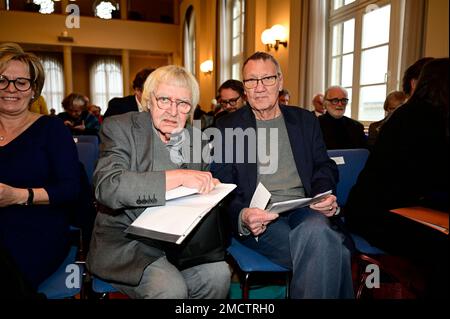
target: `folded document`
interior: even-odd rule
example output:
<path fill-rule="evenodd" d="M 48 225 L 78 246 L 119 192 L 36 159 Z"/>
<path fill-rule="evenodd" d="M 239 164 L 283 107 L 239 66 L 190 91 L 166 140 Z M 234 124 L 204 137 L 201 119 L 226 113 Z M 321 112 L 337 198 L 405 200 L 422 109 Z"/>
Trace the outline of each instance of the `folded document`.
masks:
<path fill-rule="evenodd" d="M 167 201 L 165 206 L 149 207 L 126 229 L 126 232 L 134 235 L 181 244 L 183 241 L 202 219 L 205 216 L 224 198 L 237 186 L 234 184 L 218 184 L 209 194 L 192 194 L 193 190 L 180 189 L 177 191 L 171 191 L 172 194 L 166 195 L 166 199 L 172 199 Z"/>

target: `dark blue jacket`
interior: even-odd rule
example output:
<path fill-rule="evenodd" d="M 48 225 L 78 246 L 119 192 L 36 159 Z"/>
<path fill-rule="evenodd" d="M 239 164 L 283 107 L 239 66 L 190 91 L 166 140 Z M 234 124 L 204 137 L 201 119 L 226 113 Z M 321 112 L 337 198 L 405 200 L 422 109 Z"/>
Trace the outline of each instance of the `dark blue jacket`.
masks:
<path fill-rule="evenodd" d="M 310 197 L 331 189 L 335 192 L 335 187 L 338 181 L 338 172 L 335 162 L 328 157 L 326 147 L 323 140 L 320 126 L 318 120 L 312 113 L 301 108 L 281 105 L 280 108 L 284 117 L 295 163 L 304 187 L 306 196 Z M 229 212 L 231 215 L 233 231 L 237 234 L 238 217 L 241 209 L 248 207 L 257 185 L 257 164 L 248 162 L 248 146 L 245 142 L 244 155 L 244 163 L 224 163 L 225 154 L 233 153 L 236 160 L 236 146 L 230 142 L 225 145 L 225 128 L 240 128 L 244 131 L 248 128 L 256 129 L 256 120 L 254 114 L 248 105 L 218 120 L 217 125 L 222 134 L 222 163 L 213 162 L 211 168 L 212 174 L 222 182 L 237 184 L 237 188 L 230 196 Z M 221 147 L 215 144 L 214 148 Z M 217 137 L 214 144 L 218 143 Z"/>

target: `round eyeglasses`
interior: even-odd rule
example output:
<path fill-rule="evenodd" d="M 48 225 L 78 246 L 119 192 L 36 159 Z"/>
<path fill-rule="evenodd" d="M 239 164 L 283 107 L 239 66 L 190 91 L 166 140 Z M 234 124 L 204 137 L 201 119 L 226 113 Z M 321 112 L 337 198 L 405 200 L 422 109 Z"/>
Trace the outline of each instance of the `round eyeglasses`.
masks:
<path fill-rule="evenodd" d="M 26 91 L 30 89 L 31 87 L 31 79 L 27 78 L 24 78 L 20 77 L 13 80 L 8 79 L 5 75 L 0 75 L 0 90 L 4 90 L 8 88 L 11 82 L 12 83 L 13 83 L 15 88 L 19 91 Z"/>
<path fill-rule="evenodd" d="M 248 89 L 255 89 L 260 81 L 264 86 L 271 86 L 275 85 L 278 75 L 271 75 L 273 76 L 269 76 L 258 79 L 254 79 L 254 78 L 243 80 L 243 82 L 244 86 Z"/>
<path fill-rule="evenodd" d="M 175 99 L 163 96 L 157 97 L 153 92 L 154 98 L 155 96 L 157 106 L 161 109 L 164 110 L 169 110 L 173 103 L 175 103 L 177 108 L 179 112 L 184 114 L 189 113 L 190 109 L 191 111 L 192 105 L 188 102 L 183 100 Z"/>

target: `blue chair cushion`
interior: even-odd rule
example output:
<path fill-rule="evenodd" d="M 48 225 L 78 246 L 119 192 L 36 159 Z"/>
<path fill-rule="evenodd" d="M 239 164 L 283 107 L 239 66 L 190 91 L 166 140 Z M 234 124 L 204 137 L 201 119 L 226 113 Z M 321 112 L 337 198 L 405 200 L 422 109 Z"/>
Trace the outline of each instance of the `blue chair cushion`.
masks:
<path fill-rule="evenodd" d="M 73 297 L 80 293 L 82 284 L 82 277 L 84 269 L 83 265 L 75 264 L 78 247 L 72 245 L 66 258 L 57 270 L 38 287 L 38 292 L 43 293 L 47 296 L 48 299 L 60 299 Z M 78 280 L 79 285 L 76 287 L 71 287 L 69 288 L 66 282 L 72 274 L 77 275 L 76 280 Z M 66 268 L 68 265 L 72 265 L 77 273 L 70 271 L 72 270 L 67 268 L 68 272 L 66 272 Z"/>
<path fill-rule="evenodd" d="M 245 272 L 287 272 L 291 270 L 274 263 L 264 256 L 249 248 L 242 244 L 233 237 L 231 243 L 227 250 L 233 257 L 238 264 L 241 269 Z"/>
<path fill-rule="evenodd" d="M 116 290 L 113 286 L 106 282 L 96 277 L 93 277 L 92 284 L 92 288 L 94 292 L 99 293 L 110 293 L 117 292 L 117 288 Z"/>
<path fill-rule="evenodd" d="M 378 248 L 373 246 L 363 238 L 360 236 L 352 233 L 351 236 L 355 244 L 356 249 L 360 252 L 366 254 L 375 254 L 373 255 L 380 254 L 386 254 L 384 251 Z"/>

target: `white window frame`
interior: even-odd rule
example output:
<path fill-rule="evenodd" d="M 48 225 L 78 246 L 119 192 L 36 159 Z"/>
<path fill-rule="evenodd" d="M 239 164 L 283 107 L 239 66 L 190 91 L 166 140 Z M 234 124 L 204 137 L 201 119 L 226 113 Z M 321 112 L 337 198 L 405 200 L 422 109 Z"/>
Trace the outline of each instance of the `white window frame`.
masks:
<path fill-rule="evenodd" d="M 196 46 L 195 25 L 196 21 L 194 8 L 191 6 L 186 13 L 183 30 L 184 64 L 185 68 L 195 76 L 196 74 Z"/>
<path fill-rule="evenodd" d="M 347 105 L 351 108 L 351 118 L 359 120 L 359 112 L 360 90 L 361 89 L 360 80 L 362 45 L 362 26 L 363 16 L 365 12 L 375 6 L 382 7 L 389 4 L 391 5 L 390 22 L 390 29 L 388 48 L 388 68 L 385 81 L 386 85 L 386 94 L 394 90 L 398 90 L 401 85 L 400 71 L 401 61 L 401 46 L 403 33 L 402 30 L 404 15 L 404 0 L 358 0 L 333 11 L 333 0 L 329 0 L 328 40 L 327 69 L 327 87 L 331 85 L 332 80 L 331 76 L 332 60 L 332 34 L 333 26 L 353 18 L 355 19 L 354 47 L 352 87 L 352 95 L 351 104 Z M 367 127 L 372 121 L 361 121 Z"/>
<path fill-rule="evenodd" d="M 219 36 L 220 42 L 218 43 L 220 59 L 220 84 L 229 79 L 241 80 L 242 78 L 241 70 L 244 59 L 244 41 L 245 19 L 245 0 L 219 0 Z M 238 29 L 234 29 L 234 21 L 238 20 Z M 234 10 L 235 6 L 238 6 L 238 14 L 234 15 Z M 236 51 L 236 55 L 232 53 Z"/>

